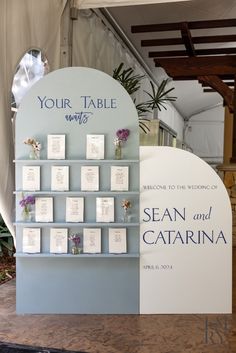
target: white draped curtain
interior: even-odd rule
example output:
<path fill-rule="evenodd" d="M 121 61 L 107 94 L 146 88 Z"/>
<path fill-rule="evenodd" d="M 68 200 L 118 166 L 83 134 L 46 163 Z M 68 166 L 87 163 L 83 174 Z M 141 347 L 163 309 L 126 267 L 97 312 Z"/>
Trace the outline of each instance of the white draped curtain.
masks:
<path fill-rule="evenodd" d="M 20 0 L 0 0 L 0 41 L 1 45 L 0 58 L 0 140 L 1 147 L 0 150 L 0 211 L 11 233 L 14 234 L 14 228 L 12 222 L 13 218 L 14 204 L 13 192 L 14 190 L 14 167 L 13 162 L 14 156 L 13 133 L 12 129 L 10 105 L 11 103 L 11 89 L 13 77 L 19 62 L 22 57 L 29 49 L 34 48 L 41 50 L 47 57 L 51 70 L 59 68 L 60 60 L 60 22 L 63 11 L 66 4 L 66 0 Z"/>
<path fill-rule="evenodd" d="M 134 70 L 135 74 L 145 75 L 145 71 L 139 64 L 129 51 L 109 28 L 106 26 L 101 18 L 93 12 L 85 12 L 83 10 L 79 12 L 78 20 L 73 21 L 73 31 L 72 54 L 72 66 L 85 66 L 101 70 L 110 75 L 113 75 L 113 70 L 123 63 L 125 69 L 132 67 Z M 142 81 L 141 88 L 135 95 L 137 102 L 141 102 L 147 100 L 147 96 L 144 92 L 144 90 L 150 91 L 149 77 L 146 75 Z"/>
<path fill-rule="evenodd" d="M 104 23 L 102 19 L 92 11 L 80 10 L 79 13 L 78 20 L 73 21 L 72 63 L 73 66 L 86 66 L 98 69 L 112 75 L 114 69 L 118 67 L 119 64 L 123 62 L 126 68 L 132 67 L 135 71 L 135 74 L 145 75 L 145 71 L 139 64 L 129 51 L 116 36 Z M 162 110 L 159 114 L 159 118 L 169 125 L 173 129 L 178 133 L 178 139 L 182 140 L 184 123 L 182 116 L 177 112 L 173 105 L 170 103 L 166 105 L 167 110 Z M 135 95 L 137 103 L 144 102 L 149 98 L 144 91 L 151 92 L 149 78 L 146 74 L 146 78 L 142 80 L 141 88 Z M 147 117 L 151 118 L 152 114 L 150 113 Z"/>

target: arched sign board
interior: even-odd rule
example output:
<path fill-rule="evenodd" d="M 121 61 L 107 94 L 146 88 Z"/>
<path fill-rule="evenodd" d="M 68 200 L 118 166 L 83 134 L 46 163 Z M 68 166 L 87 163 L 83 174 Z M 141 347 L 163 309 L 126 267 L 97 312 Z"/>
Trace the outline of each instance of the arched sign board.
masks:
<path fill-rule="evenodd" d="M 110 76 L 95 69 L 76 67 L 70 67 L 52 72 L 36 83 L 23 99 L 16 120 L 16 204 L 17 268 L 17 312 L 21 313 L 122 314 L 139 314 L 139 134 L 138 119 L 136 110 L 132 100 L 124 88 Z M 53 221 L 23 223 L 19 203 L 22 196 L 23 175 L 22 166 L 40 166 L 40 190 L 36 192 L 29 192 L 37 197 L 48 198 L 53 206 Z M 63 253 L 55 253 L 55 248 L 50 245 L 51 234 L 58 234 L 57 228 L 64 234 L 79 234 L 81 238 L 80 247 L 84 248 L 84 228 L 89 235 L 94 230 L 98 244 L 93 254 L 90 250 L 79 255 L 71 255 L 72 241 L 64 242 Z M 52 168 L 69 166 L 69 191 L 54 191 L 52 187 Z M 129 139 L 123 146 L 123 160 L 115 160 L 115 149 L 114 140 L 118 129 L 130 129 Z M 40 253 L 27 254 L 22 246 L 25 233 L 34 236 L 40 232 L 41 238 Z M 29 146 L 22 142 L 28 138 L 34 138 L 42 143 L 40 160 L 29 160 Z M 75 200 L 74 208 L 69 208 L 70 218 L 73 212 L 83 214 L 83 221 L 66 221 L 67 201 L 68 197 L 83 199 L 83 205 L 77 210 L 79 203 Z M 117 185 L 112 187 L 111 176 L 112 166 L 115 171 L 119 182 L 119 175 L 129 180 L 128 189 L 117 191 Z M 129 224 L 123 222 L 122 199 L 131 199 L 133 216 Z M 53 145 L 54 152 L 65 150 L 64 157 L 48 159 L 48 135 L 57 136 Z M 83 190 L 81 179 L 84 183 L 93 180 L 92 191 Z M 65 141 L 65 148 L 60 148 L 57 135 L 61 135 Z M 117 233 L 117 242 L 124 247 L 113 250 Z M 88 142 L 87 135 L 94 135 L 96 142 Z M 59 181 L 63 179 L 60 169 L 56 177 Z M 47 208 L 41 209 L 41 213 L 46 213 Z M 87 148 L 91 154 L 87 159 Z M 36 234 L 31 229 L 38 228 Z M 82 177 L 82 166 L 85 171 Z M 64 249 L 68 244 L 68 252 Z"/>
<path fill-rule="evenodd" d="M 232 307 L 232 221 L 230 201 L 226 190 L 222 182 L 213 169 L 196 156 L 188 152 L 168 147 L 142 147 L 140 158 L 140 178 L 141 188 L 140 211 L 141 230 L 140 259 L 140 314 L 176 314 L 199 313 L 231 313 Z"/>

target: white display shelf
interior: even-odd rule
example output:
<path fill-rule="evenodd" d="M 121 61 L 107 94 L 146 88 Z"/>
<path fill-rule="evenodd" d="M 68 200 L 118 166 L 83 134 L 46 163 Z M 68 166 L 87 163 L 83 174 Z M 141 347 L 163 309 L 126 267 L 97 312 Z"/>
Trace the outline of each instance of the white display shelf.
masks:
<path fill-rule="evenodd" d="M 27 258 L 78 258 L 127 258 L 139 258 L 139 253 L 132 253 L 112 254 L 108 253 L 90 254 L 84 253 L 76 255 L 70 254 L 71 253 L 65 254 L 43 253 L 36 253 L 32 254 L 26 253 L 15 253 L 14 257 Z"/>
<path fill-rule="evenodd" d="M 139 223 L 127 223 L 121 222 L 117 223 L 113 222 L 112 223 L 100 222 L 99 223 L 93 222 L 85 223 L 87 222 L 73 222 L 75 223 L 69 222 L 43 222 L 45 223 L 39 222 L 24 222 L 18 221 L 13 223 L 15 226 L 28 227 L 52 227 L 50 226 L 57 227 L 107 227 L 136 227 L 140 225 Z"/>
<path fill-rule="evenodd" d="M 70 164 L 74 163 L 85 164 L 98 164 L 102 163 L 107 164 L 111 164 L 135 163 L 139 163 L 139 159 L 122 159 L 120 160 L 116 159 L 112 160 L 108 159 L 97 159 L 93 160 L 89 159 L 65 159 L 61 160 L 57 159 L 56 160 L 42 159 L 20 159 L 16 160 L 13 160 L 14 163 L 19 164 L 30 164 L 34 165 L 41 164 Z"/>
<path fill-rule="evenodd" d="M 28 193 L 36 195 L 58 195 L 69 196 L 73 195 L 84 196 L 92 195 L 107 196 L 114 196 L 123 194 L 128 195 L 139 195 L 139 191 L 55 191 L 49 190 L 33 191 L 21 190 L 17 190 L 13 192 L 16 194 Z"/>

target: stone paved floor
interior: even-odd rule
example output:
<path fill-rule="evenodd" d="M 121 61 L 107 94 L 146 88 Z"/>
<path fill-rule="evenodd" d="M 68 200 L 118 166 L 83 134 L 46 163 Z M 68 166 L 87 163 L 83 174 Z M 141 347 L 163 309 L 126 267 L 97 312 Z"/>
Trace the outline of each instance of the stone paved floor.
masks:
<path fill-rule="evenodd" d="M 236 286 L 234 285 L 233 315 L 119 315 L 19 315 L 15 315 L 15 282 L 12 281 L 0 286 L 0 341 L 64 349 L 83 351 L 91 353 L 236 353 L 236 307 L 235 298 Z M 234 283 L 236 283 L 236 275 L 234 270 Z M 234 259 L 236 259 L 236 251 L 234 251 Z"/>

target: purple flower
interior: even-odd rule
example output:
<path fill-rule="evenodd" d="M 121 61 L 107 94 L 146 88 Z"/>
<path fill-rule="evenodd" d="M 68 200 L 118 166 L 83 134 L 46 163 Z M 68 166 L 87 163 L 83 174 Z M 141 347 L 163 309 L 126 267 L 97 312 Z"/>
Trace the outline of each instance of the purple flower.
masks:
<path fill-rule="evenodd" d="M 75 234 L 72 234 L 69 238 L 69 240 L 73 241 L 74 244 L 77 248 L 79 246 L 81 238 L 80 240 L 80 237 L 78 233 Z"/>
<path fill-rule="evenodd" d="M 35 202 L 35 197 L 31 195 L 27 195 L 29 196 L 23 197 L 23 198 L 19 203 L 21 207 L 26 207 L 28 205 L 33 205 Z"/>
<path fill-rule="evenodd" d="M 130 130 L 128 129 L 120 129 L 116 132 L 116 136 L 117 136 L 119 140 L 123 141 L 127 141 L 129 134 L 130 134 Z"/>

